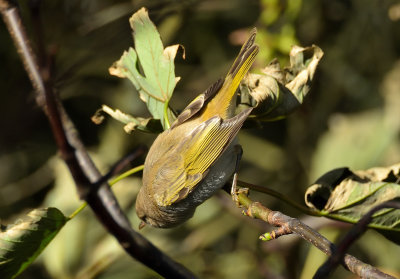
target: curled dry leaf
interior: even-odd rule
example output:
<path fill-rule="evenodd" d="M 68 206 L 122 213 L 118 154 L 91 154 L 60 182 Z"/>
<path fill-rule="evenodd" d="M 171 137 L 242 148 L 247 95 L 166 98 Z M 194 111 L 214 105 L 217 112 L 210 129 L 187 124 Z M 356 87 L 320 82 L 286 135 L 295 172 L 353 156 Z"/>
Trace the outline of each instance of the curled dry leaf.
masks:
<path fill-rule="evenodd" d="M 286 68 L 282 69 L 275 58 L 268 66 L 261 70 L 263 74 L 249 74 L 242 83 L 240 89 L 241 95 L 239 104 L 256 107 L 253 111 L 251 117 L 259 120 L 270 121 L 285 117 L 301 105 L 310 88 L 317 66 L 323 55 L 323 51 L 317 46 L 314 45 L 310 47 L 304 47 L 294 46 L 290 53 L 290 66 Z"/>
<path fill-rule="evenodd" d="M 100 124 L 104 121 L 104 117 L 103 113 L 107 114 L 113 118 L 125 124 L 124 128 L 125 132 L 130 133 L 135 130 L 139 130 L 145 132 L 157 133 L 162 132 L 163 129 L 160 120 L 151 118 L 134 117 L 128 114 L 124 113 L 117 109 L 113 110 L 113 109 L 105 105 L 103 105 L 101 109 L 97 110 L 95 114 L 92 117 L 92 121 L 96 124 Z"/>
<path fill-rule="evenodd" d="M 321 177 L 306 191 L 305 200 L 307 206 L 317 211 L 323 216 L 352 223 L 356 223 L 369 211 L 376 206 L 386 201 L 400 199 L 400 163 L 392 166 L 384 168 L 382 167 L 369 169 L 364 171 L 351 171 L 347 168 L 343 168 L 332 170 Z M 400 242 L 400 210 L 391 208 L 385 208 L 374 214 L 372 221 L 369 226 L 376 229 L 388 237 L 387 231 L 390 235 L 390 239 L 398 243 Z"/>

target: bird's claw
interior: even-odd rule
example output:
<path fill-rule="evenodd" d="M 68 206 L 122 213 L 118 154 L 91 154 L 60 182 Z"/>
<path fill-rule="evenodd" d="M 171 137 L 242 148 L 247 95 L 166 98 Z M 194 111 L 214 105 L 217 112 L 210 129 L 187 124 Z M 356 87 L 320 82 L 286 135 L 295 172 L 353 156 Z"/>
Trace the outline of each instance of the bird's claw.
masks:
<path fill-rule="evenodd" d="M 237 207 L 241 207 L 238 197 L 238 195 L 243 194 L 247 196 L 248 196 L 249 192 L 249 189 L 247 188 L 238 188 L 237 185 L 237 174 L 235 171 L 233 178 L 233 180 L 231 190 L 231 195 L 232 199 L 235 203 Z"/>

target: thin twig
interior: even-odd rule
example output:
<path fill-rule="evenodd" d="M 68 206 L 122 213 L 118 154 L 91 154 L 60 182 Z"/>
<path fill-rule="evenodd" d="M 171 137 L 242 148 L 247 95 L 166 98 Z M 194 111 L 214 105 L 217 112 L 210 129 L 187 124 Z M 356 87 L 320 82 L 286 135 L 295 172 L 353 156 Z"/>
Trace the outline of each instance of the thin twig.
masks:
<path fill-rule="evenodd" d="M 20 16 L 18 10 L 10 1 L 4 0 L 0 0 L 0 11 L 9 33 L 13 40 L 19 54 L 21 58 L 26 71 L 36 92 L 40 92 L 44 98 L 44 86 L 43 81 L 41 77 L 35 56 L 32 55 L 32 50 L 30 44 L 27 44 L 28 39 L 26 34 L 25 29 L 22 24 Z"/>
<path fill-rule="evenodd" d="M 101 180 L 101 175 L 93 163 L 80 139 L 77 131 L 54 93 L 51 81 L 51 75 L 49 67 L 40 68 L 31 47 L 30 41 L 26 35 L 25 29 L 21 22 L 21 18 L 18 9 L 10 1 L 0 0 L 0 11 L 22 60 L 26 71 L 29 76 L 37 94 L 37 102 L 42 108 L 46 108 L 54 136 L 62 157 L 65 161 L 74 179 L 81 198 L 85 199 L 100 221 L 112 235 L 114 235 L 126 252 L 136 259 L 166 278 L 194 278 L 195 276 L 188 270 L 168 257 L 141 235 L 132 229 L 130 222 L 122 210 L 108 184 L 104 182 L 97 187 L 93 187 L 96 182 Z"/>
<path fill-rule="evenodd" d="M 308 215 L 321 217 L 320 216 L 317 212 L 316 212 L 298 203 L 286 196 L 270 188 L 249 183 L 244 181 L 238 180 L 237 182 L 238 186 L 245 187 L 258 192 L 264 193 L 271 196 L 278 198 L 278 199 L 283 201 L 295 208 L 299 210 Z"/>
<path fill-rule="evenodd" d="M 317 271 L 314 276 L 315 279 L 327 278 L 332 271 L 342 262 L 346 252 L 355 241 L 368 229 L 368 225 L 372 220 L 374 214 L 378 211 L 384 208 L 393 208 L 400 209 L 400 202 L 393 200 L 383 203 L 373 208 L 359 220 L 359 222 L 353 226 L 337 246 L 337 248 L 327 260 Z M 391 277 L 383 277 L 386 278 L 393 278 Z"/>
<path fill-rule="evenodd" d="M 140 165 L 140 166 L 133 168 L 125 172 L 109 182 L 110 186 L 111 187 L 124 178 L 125 178 L 135 173 L 143 170 L 144 169 L 144 165 Z M 85 209 L 88 204 L 85 202 L 84 202 L 67 218 L 72 219 L 76 217 L 81 211 Z"/>
<path fill-rule="evenodd" d="M 118 174 L 130 163 L 135 159 L 141 156 L 145 153 L 147 149 L 144 145 L 140 145 L 132 152 L 125 156 L 116 163 L 113 166 L 101 179 L 101 180 L 96 183 L 100 184 L 107 181 L 112 177 Z"/>
<path fill-rule="evenodd" d="M 330 256 L 334 253 L 336 249 L 335 245 L 320 234 L 297 219 L 285 215 L 280 212 L 269 209 L 265 207 L 258 202 L 254 202 L 245 195 L 240 193 L 238 197 L 240 204 L 246 208 L 245 214 L 251 217 L 260 219 L 274 226 L 280 227 L 284 227 L 284 230 L 280 230 L 278 237 L 284 234 L 282 232 L 295 233 L 305 240 L 313 245 L 327 255 Z M 346 269 L 363 278 L 388 279 L 395 279 L 395 278 L 382 272 L 376 268 L 363 262 L 348 254 L 345 254 L 343 261 L 341 263 Z"/>

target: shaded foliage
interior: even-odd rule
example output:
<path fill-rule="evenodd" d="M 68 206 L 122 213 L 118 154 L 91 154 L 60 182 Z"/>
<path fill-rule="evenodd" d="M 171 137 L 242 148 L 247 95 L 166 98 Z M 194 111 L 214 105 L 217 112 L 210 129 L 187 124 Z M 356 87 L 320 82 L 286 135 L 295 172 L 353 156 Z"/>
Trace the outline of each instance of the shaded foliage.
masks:
<path fill-rule="evenodd" d="M 358 169 L 397 163 L 400 156 L 399 127 L 400 28 L 396 1 L 341 1 L 267 1 L 224 0 L 212 1 L 162 1 L 133 3 L 121 1 L 42 1 L 42 17 L 45 27 L 44 42 L 49 47 L 53 46 L 56 54 L 57 85 L 60 95 L 86 143 L 104 169 L 141 142 L 150 145 L 154 136 L 135 133 L 127 136 L 115 121 L 107 120 L 103 126 L 92 125 L 90 118 L 103 102 L 133 115 L 146 115 L 146 107 L 132 95 L 132 85 L 108 75 L 108 67 L 133 43 L 127 19 L 144 4 L 160 32 L 165 45 L 180 43 L 186 48 L 186 60 L 177 59 L 175 71 L 181 78 L 170 104 L 179 110 L 226 72 L 241 43 L 246 37 L 246 30 L 254 26 L 258 27 L 260 48 L 267 51 L 256 62 L 260 68 L 276 56 L 283 65 L 292 44 L 307 45 L 318 44 L 325 54 L 304 105 L 294 114 L 279 122 L 263 123 L 263 129 L 246 130 L 240 137 L 245 150 L 239 179 L 262 185 L 268 185 L 300 202 L 308 185 L 327 171 L 342 166 Z M 258 243 L 257 236 L 267 230 L 258 223 L 241 219 L 239 212 L 222 196 L 210 200 L 200 208 L 193 219 L 179 228 L 165 231 L 147 229 L 142 232 L 165 251 L 203 277 L 227 278 L 261 277 L 308 278 L 315 272 L 321 255 L 308 250 L 308 246 L 289 237 L 268 243 Z M 44 116 L 34 105 L 30 85 L 2 22 L 0 32 L 1 86 L 4 100 L 0 105 L 0 126 L 2 131 L 0 139 L 0 208 L 2 223 L 13 223 L 16 213 L 38 206 L 56 206 L 67 214 L 76 209 L 76 194 L 65 169 L 54 162 L 47 163 L 53 170 L 27 184 L 24 179 L 39 170 L 56 151 Z M 86 212 L 65 227 L 37 264 L 54 278 L 66 276 L 97 276 L 101 278 L 124 278 L 135 272 L 139 278 L 148 278 L 155 275 L 128 258 L 96 222 L 90 212 Z M 400 249 L 371 231 L 362 238 L 356 248 L 370 259 L 370 263 L 398 273 L 398 260 L 390 256 L 398 253 Z M 135 225 L 139 223 L 131 206 L 140 183 L 140 177 L 133 177 L 120 182 L 115 191 Z M 268 206 L 290 215 L 302 218 L 302 214 L 274 199 L 253 193 L 256 199 L 267 202 Z M 320 219 L 307 219 L 314 227 L 323 226 L 328 235 L 335 236 L 343 230 L 340 225 Z M 25 2 L 20 3 L 26 22 L 35 21 Z M 29 272 L 22 273 L 21 278 L 39 278 L 37 267 Z M 55 181 L 52 192 L 48 192 L 51 179 Z M 341 277 L 340 269 L 335 276 Z"/>

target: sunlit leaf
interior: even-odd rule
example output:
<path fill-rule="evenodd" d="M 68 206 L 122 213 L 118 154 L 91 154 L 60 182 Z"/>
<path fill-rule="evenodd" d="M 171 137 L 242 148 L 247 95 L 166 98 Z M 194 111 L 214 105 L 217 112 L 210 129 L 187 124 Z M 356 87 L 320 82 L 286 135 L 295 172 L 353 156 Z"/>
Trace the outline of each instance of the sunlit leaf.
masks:
<path fill-rule="evenodd" d="M 141 99 L 145 102 L 153 118 L 160 120 L 164 128 L 167 128 L 166 115 L 171 123 L 175 118 L 174 114 L 168 107 L 168 103 L 171 97 L 176 84 L 179 80 L 179 77 L 175 77 L 174 61 L 179 45 L 170 46 L 164 49 L 160 36 L 155 26 L 150 20 L 146 9 L 142 8 L 131 17 L 129 21 L 133 31 L 135 45 L 135 49 L 131 48 L 123 53 L 122 57 L 109 68 L 110 74 L 123 78 L 128 78 L 133 84 L 138 91 Z"/>
<path fill-rule="evenodd" d="M 253 111 L 251 117 L 260 120 L 269 121 L 285 117 L 297 108 L 303 103 L 304 97 L 308 94 L 317 66 L 323 55 L 323 51 L 318 46 L 314 46 L 303 48 L 295 45 L 290 52 L 290 66 L 282 70 L 278 62 L 275 58 L 266 68 L 262 69 L 262 74 L 250 74 L 245 78 L 240 87 L 241 97 L 240 103 L 244 105 L 249 105 L 256 107 Z"/>
<path fill-rule="evenodd" d="M 36 209 L 27 214 L 23 220 L 19 220 L 14 224 L 8 227 L 0 233 L 0 278 L 14 278 L 29 266 L 57 234 L 68 220 L 68 219 L 62 212 L 55 208 L 48 208 L 44 209 Z"/>
<path fill-rule="evenodd" d="M 109 115 L 113 118 L 125 124 L 124 129 L 128 134 L 135 130 L 139 130 L 144 132 L 148 132 L 157 133 L 162 132 L 163 128 L 162 127 L 159 119 L 150 118 L 134 117 L 128 114 L 124 113 L 117 109 L 115 110 L 103 104 L 102 108 L 97 111 L 93 117 L 92 115 L 92 121 L 97 124 L 100 124 L 104 119 L 103 112 Z"/>
<path fill-rule="evenodd" d="M 385 168 L 374 168 L 364 171 L 351 171 L 347 168 L 343 168 L 332 170 L 321 177 L 306 191 L 305 200 L 307 205 L 317 211 L 322 215 L 331 218 L 353 223 L 357 222 L 368 212 L 376 206 L 386 201 L 400 198 L 400 186 L 399 182 L 400 168 L 400 164 Z M 376 229 L 391 232 L 391 239 L 397 242 L 400 240 L 400 210 L 391 208 L 386 208 L 375 213 L 369 226 Z"/>

